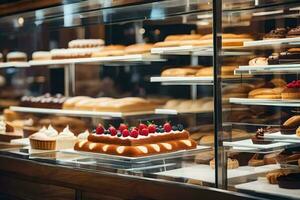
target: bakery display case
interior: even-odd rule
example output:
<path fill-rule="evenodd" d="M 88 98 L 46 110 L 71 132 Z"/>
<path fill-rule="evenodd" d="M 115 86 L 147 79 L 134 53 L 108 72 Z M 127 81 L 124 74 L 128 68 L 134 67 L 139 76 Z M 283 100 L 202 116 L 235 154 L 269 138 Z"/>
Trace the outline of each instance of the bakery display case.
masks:
<path fill-rule="evenodd" d="M 207 0 L 121 1 L 88 1 L 56 1 L 42 8 L 0 15 L 0 89 L 0 104 L 2 111 L 0 122 L 0 163 L 7 163 L 0 166 L 0 183 L 5 183 L 6 187 L 0 190 L 0 199 L 2 194 L 13 196 L 15 187 L 31 189 L 37 183 L 42 192 L 46 183 L 54 190 L 61 186 L 63 199 L 173 199 L 177 197 L 195 199 L 202 196 L 208 199 L 297 199 L 300 193 L 298 188 L 298 131 L 298 87 L 298 34 L 299 1 L 264 0 L 258 1 Z M 17 195 L 27 194 L 23 189 L 18 189 Z M 145 192 L 144 187 L 150 187 L 153 191 Z"/>
<path fill-rule="evenodd" d="M 275 199 L 299 199 L 300 189 L 297 185 L 299 180 L 297 177 L 299 173 L 298 153 L 299 147 L 297 132 L 298 124 L 298 84 L 297 49 L 299 37 L 297 32 L 299 24 L 298 2 L 288 1 L 276 1 L 266 6 L 266 1 L 256 1 L 255 6 L 251 6 L 247 10 L 222 8 L 222 19 L 218 30 L 224 36 L 229 33 L 247 34 L 251 36 L 251 40 L 245 42 L 235 50 L 249 52 L 249 55 L 235 58 L 236 62 L 240 62 L 233 73 L 240 76 L 240 82 L 235 85 L 226 85 L 221 74 L 218 75 L 221 80 L 218 86 L 222 95 L 222 105 L 218 105 L 218 110 L 226 108 L 226 103 L 230 103 L 231 107 L 240 107 L 239 111 L 231 111 L 229 116 L 224 114 L 218 119 L 223 122 L 219 128 L 218 147 L 219 175 L 224 182 L 219 182 L 229 190 Z M 242 12 L 246 19 L 247 25 L 232 17 Z M 233 134 L 238 131 L 244 133 L 245 137 L 241 139 L 234 139 Z M 245 83 L 243 78 L 250 75 L 257 80 Z M 221 67 L 227 58 L 221 55 L 218 63 Z M 222 45 L 222 51 L 234 50 L 233 48 Z M 237 178 L 237 174 L 242 175 Z"/>

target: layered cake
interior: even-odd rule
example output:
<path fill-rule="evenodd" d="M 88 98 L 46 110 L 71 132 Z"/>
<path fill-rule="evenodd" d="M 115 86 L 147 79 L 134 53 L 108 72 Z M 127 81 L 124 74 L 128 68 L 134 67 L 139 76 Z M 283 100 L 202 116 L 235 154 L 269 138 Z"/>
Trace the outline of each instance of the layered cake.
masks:
<path fill-rule="evenodd" d="M 100 47 L 104 45 L 104 40 L 100 39 L 75 39 L 77 40 L 73 40 L 68 43 L 68 47 L 71 48 L 91 48 Z"/>
<path fill-rule="evenodd" d="M 277 64 L 294 63 L 299 63 L 300 53 L 300 48 L 291 48 L 286 51 L 278 53 L 274 53 L 268 57 L 268 63 L 271 64 Z"/>
<path fill-rule="evenodd" d="M 123 156 L 133 157 L 137 157 L 163 153 L 172 152 L 180 150 L 192 149 L 196 148 L 196 142 L 189 138 L 189 132 L 183 129 L 183 125 L 179 124 L 177 126 L 173 126 L 169 123 L 166 123 L 162 126 L 158 126 L 154 124 L 145 125 L 140 123 L 138 127 L 132 127 L 128 130 L 128 126 L 124 124 L 120 124 L 118 131 L 115 127 L 111 126 L 106 130 L 100 123 L 94 133 L 89 135 L 87 141 L 85 140 L 76 143 L 74 149 L 79 151 L 83 151 L 116 155 Z"/>
<path fill-rule="evenodd" d="M 253 144 L 270 144 L 273 142 L 269 140 L 265 140 L 264 135 L 267 133 L 271 133 L 266 129 L 261 128 L 257 130 L 256 135 L 255 135 L 252 137 L 251 137 Z"/>
<path fill-rule="evenodd" d="M 60 94 L 55 94 L 57 95 L 52 96 L 48 93 L 44 94 L 45 95 L 35 97 L 33 96 L 24 96 L 21 98 L 21 102 L 20 105 L 24 107 L 30 107 L 45 108 L 49 108 L 58 109 L 62 108 L 63 103 L 67 100 L 67 98 Z"/>

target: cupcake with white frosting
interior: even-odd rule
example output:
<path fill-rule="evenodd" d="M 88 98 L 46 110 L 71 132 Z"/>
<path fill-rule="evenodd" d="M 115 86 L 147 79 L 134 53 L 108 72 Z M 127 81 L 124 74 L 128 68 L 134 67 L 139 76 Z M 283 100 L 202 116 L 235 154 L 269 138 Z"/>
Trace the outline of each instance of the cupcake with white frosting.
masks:
<path fill-rule="evenodd" d="M 58 133 L 51 125 L 47 128 L 44 127 L 41 129 L 36 133 L 35 133 L 29 137 L 30 143 L 32 149 L 47 150 L 55 150 L 56 146 L 56 141 L 58 134 Z"/>
<path fill-rule="evenodd" d="M 58 134 L 57 139 L 57 145 L 56 149 L 66 149 L 73 148 L 78 139 L 77 138 L 74 134 L 74 133 L 70 131 L 69 126 L 67 126 L 62 132 Z"/>
<path fill-rule="evenodd" d="M 79 134 L 78 136 L 78 140 L 82 141 L 87 140 L 87 139 L 90 134 L 88 130 L 83 131 L 85 132 Z"/>

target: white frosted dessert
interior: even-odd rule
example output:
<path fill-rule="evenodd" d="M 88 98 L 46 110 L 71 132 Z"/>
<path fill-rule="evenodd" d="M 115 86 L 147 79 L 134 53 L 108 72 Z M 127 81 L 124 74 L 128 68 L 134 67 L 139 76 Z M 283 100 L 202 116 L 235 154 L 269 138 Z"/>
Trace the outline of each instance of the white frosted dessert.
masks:
<path fill-rule="evenodd" d="M 58 133 L 57 132 L 51 125 L 47 128 L 44 127 L 29 137 L 30 143 L 32 149 L 47 150 L 55 150 L 56 146 L 56 141 Z"/>
<path fill-rule="evenodd" d="M 6 124 L 3 117 L 1 117 L 0 120 L 0 134 L 5 134 L 6 132 Z"/>
<path fill-rule="evenodd" d="M 57 144 L 56 149 L 58 150 L 63 149 L 67 149 L 74 148 L 74 146 L 78 139 L 77 138 L 74 134 L 74 133 L 70 131 L 69 126 L 67 126 L 57 137 Z"/>
<path fill-rule="evenodd" d="M 81 133 L 78 135 L 78 139 L 81 141 L 87 140 L 87 139 L 90 134 L 88 130 L 84 131 L 86 132 Z"/>

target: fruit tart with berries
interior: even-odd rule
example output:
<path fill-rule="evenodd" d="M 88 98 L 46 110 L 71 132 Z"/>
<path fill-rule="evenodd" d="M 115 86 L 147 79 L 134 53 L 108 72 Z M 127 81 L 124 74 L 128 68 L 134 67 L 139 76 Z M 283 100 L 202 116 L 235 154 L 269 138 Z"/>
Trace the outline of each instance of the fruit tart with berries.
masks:
<path fill-rule="evenodd" d="M 283 91 L 281 95 L 282 97 L 282 99 L 300 99 L 300 80 L 296 80 L 286 85 L 286 87 Z"/>
<path fill-rule="evenodd" d="M 164 125 L 158 125 L 151 123 L 145 124 L 141 123 L 136 127 L 129 127 L 125 124 L 120 124 L 118 128 L 111 126 L 106 128 L 101 124 L 98 125 L 93 133 L 88 136 L 88 140 L 77 142 L 74 148 L 75 150 L 116 155 L 131 157 L 137 157 L 177 151 L 180 150 L 194 149 L 197 145 L 195 141 L 189 138 L 189 132 L 185 130 L 181 124 L 173 125 L 167 121 Z"/>

